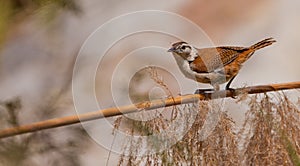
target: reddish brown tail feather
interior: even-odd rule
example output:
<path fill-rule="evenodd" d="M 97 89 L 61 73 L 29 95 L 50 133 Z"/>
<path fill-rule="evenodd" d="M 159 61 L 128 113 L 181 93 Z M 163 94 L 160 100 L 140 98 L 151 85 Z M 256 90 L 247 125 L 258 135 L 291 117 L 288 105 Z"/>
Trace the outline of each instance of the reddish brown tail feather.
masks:
<path fill-rule="evenodd" d="M 275 42 L 276 42 L 276 40 L 272 38 L 269 38 L 265 39 L 255 44 L 250 47 L 251 49 L 256 50 L 263 48 L 272 44 Z"/>

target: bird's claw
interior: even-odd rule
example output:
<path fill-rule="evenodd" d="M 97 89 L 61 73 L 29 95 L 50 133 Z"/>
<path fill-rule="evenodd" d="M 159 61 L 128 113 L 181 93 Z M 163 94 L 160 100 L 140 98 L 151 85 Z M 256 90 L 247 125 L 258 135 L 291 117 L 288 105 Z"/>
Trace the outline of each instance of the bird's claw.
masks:
<path fill-rule="evenodd" d="M 214 89 L 197 89 L 194 93 L 194 94 L 198 94 L 205 95 L 205 96 L 210 95 L 216 92 Z M 227 88 L 224 90 L 229 91 L 230 91 L 231 96 L 232 97 L 230 98 L 237 99 L 236 93 L 236 89 L 231 88 Z"/>
<path fill-rule="evenodd" d="M 231 98 L 236 99 L 237 99 L 236 92 L 236 90 L 232 88 L 226 88 L 226 90 L 230 91 L 231 95 Z"/>
<path fill-rule="evenodd" d="M 215 92 L 214 89 L 198 89 L 193 93 L 196 94 L 201 94 L 205 95 L 206 94 L 210 94 Z"/>

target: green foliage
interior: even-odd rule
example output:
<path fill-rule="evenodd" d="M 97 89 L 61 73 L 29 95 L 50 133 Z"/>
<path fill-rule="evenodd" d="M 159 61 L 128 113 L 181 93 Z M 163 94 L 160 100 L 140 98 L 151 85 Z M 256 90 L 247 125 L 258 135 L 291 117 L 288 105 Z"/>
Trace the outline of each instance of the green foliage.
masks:
<path fill-rule="evenodd" d="M 11 1 L 6 0 L 2 0 L 1 2 L 0 0 L 0 45 L 2 44 L 5 38 L 5 35 L 8 29 L 10 22 L 10 18 L 12 14 L 12 8 Z"/>

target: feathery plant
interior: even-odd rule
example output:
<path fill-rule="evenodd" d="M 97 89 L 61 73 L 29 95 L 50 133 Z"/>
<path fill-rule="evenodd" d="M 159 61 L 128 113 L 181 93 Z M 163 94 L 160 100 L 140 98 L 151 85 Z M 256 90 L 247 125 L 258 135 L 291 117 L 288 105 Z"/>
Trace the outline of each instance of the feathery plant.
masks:
<path fill-rule="evenodd" d="M 140 121 L 134 120 L 124 117 L 118 117 L 115 123 L 115 129 L 121 130 L 123 126 L 129 126 L 131 136 L 140 135 L 148 136 L 158 134 L 164 131 L 172 121 L 179 120 L 181 123 L 174 127 L 170 133 L 169 137 L 178 130 L 188 130 L 180 140 L 170 147 L 161 151 L 158 149 L 163 147 L 161 140 L 147 140 L 146 143 L 140 140 L 134 141 L 130 138 L 124 143 L 123 152 L 120 156 L 119 165 L 220 165 L 299 165 L 300 161 L 299 157 L 300 151 L 299 140 L 300 142 L 300 112 L 299 108 L 300 102 L 293 102 L 289 100 L 288 95 L 282 92 L 274 92 L 269 94 L 247 95 L 241 96 L 237 103 L 247 103 L 250 109 L 246 112 L 244 123 L 239 126 L 228 116 L 226 111 L 221 111 L 218 106 L 218 102 L 208 101 L 200 101 L 197 103 L 175 106 L 171 109 L 175 112 L 174 117 L 167 119 L 163 116 L 161 111 L 154 111 L 156 118 L 148 121 Z M 204 137 L 203 127 L 210 117 L 217 117 L 218 121 L 214 128 L 208 136 Z M 165 89 L 166 84 L 160 79 L 157 74 L 153 78 L 153 72 L 150 72 L 154 81 Z M 156 153 L 150 150 L 155 142 L 157 141 L 159 145 Z M 191 125 L 191 114 L 197 112 L 195 120 Z M 142 116 L 142 114 L 136 113 L 136 116 Z"/>

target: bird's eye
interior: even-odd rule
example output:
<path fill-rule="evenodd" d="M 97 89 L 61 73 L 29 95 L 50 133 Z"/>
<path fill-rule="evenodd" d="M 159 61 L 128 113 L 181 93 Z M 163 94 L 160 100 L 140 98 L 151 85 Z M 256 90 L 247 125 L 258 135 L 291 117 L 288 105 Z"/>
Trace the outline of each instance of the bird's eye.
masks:
<path fill-rule="evenodd" d="M 187 46 L 184 46 L 180 47 L 184 50 L 186 47 Z"/>

